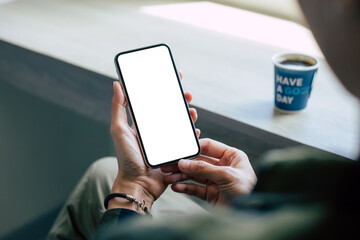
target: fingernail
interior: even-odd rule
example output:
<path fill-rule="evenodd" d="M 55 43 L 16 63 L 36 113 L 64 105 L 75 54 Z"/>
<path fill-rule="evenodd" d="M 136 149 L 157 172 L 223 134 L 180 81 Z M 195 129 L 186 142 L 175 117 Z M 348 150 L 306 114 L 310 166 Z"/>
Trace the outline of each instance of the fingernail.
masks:
<path fill-rule="evenodd" d="M 116 86 L 115 87 L 116 81 L 113 81 L 113 90 L 115 94 L 115 90 Z"/>
<path fill-rule="evenodd" d="M 180 160 L 178 164 L 178 166 L 182 169 L 188 169 L 189 168 L 190 162 L 189 160 Z"/>

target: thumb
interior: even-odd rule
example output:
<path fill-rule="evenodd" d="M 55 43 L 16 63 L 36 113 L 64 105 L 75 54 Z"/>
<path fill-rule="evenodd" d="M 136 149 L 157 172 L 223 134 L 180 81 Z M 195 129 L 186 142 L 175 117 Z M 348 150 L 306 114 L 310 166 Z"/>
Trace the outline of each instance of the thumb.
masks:
<path fill-rule="evenodd" d="M 113 90 L 114 90 L 112 102 L 111 107 L 111 121 L 113 126 L 124 122 L 127 123 L 127 119 L 125 105 L 125 98 L 119 82 L 115 81 L 113 83 Z"/>
<path fill-rule="evenodd" d="M 226 170 L 225 168 L 221 166 L 213 165 L 204 161 L 196 160 L 197 161 L 187 160 L 181 160 L 178 162 L 178 166 L 180 170 L 180 171 L 192 177 L 207 179 L 215 183 L 218 183 L 226 180 L 227 178 Z"/>

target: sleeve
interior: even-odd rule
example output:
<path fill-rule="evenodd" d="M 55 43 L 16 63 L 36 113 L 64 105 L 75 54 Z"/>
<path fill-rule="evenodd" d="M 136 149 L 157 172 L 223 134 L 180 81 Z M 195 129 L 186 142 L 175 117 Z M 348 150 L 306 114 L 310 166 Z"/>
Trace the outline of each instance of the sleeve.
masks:
<path fill-rule="evenodd" d="M 108 230 L 111 229 L 117 229 L 119 225 L 122 225 L 128 222 L 138 218 L 142 219 L 144 217 L 138 213 L 134 211 L 128 209 L 124 209 L 118 208 L 119 209 L 114 209 L 108 210 L 104 213 L 100 221 L 100 223 L 96 232 L 92 239 L 103 239 L 103 236 L 109 234 Z"/>
<path fill-rule="evenodd" d="M 265 239 L 269 240 L 284 239 L 326 239 L 341 238 L 345 234 L 351 238 L 359 235 L 356 220 L 360 200 L 356 191 L 360 177 L 360 164 L 311 151 L 297 148 L 273 152 L 267 156 L 258 171 L 259 181 L 252 194 L 240 197 L 234 201 L 232 207 L 229 211 L 215 210 L 211 214 L 201 215 L 190 215 L 184 218 L 173 216 L 167 218 L 148 221 L 146 217 L 137 217 L 139 214 L 130 210 L 116 209 L 106 212 L 100 222 L 106 228 L 98 229 L 95 239 L 107 240 L 114 239 L 131 239 L 135 240 L 150 239 L 185 239 L 189 240 L 206 239 L 251 239 L 258 240 Z"/>
<path fill-rule="evenodd" d="M 140 214 L 134 211 L 127 209 L 110 209 L 112 210 L 107 210 L 103 215 L 100 221 L 100 226 L 103 225 L 119 222 L 130 219 L 131 218 L 138 217 L 142 216 Z"/>

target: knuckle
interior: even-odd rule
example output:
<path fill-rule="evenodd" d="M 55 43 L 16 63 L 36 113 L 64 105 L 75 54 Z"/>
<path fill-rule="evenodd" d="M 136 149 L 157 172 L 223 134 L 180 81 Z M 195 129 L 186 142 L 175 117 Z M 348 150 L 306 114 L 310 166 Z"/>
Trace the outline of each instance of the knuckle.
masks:
<path fill-rule="evenodd" d="M 227 167 L 227 171 L 226 178 L 227 180 L 232 181 L 240 176 L 239 172 L 235 169 L 232 167 Z"/>
<path fill-rule="evenodd" d="M 210 138 L 203 138 L 202 141 L 207 144 L 210 142 Z"/>
<path fill-rule="evenodd" d="M 179 181 L 183 181 L 188 179 L 188 175 L 184 173 L 182 173 L 181 175 L 180 173 Z"/>
<path fill-rule="evenodd" d="M 201 141 L 201 150 L 203 153 L 207 153 L 209 149 L 210 139 L 208 138 L 203 138 L 199 141 Z"/>
<path fill-rule="evenodd" d="M 247 154 L 243 151 L 241 150 L 237 150 L 238 152 L 239 157 L 243 159 L 247 159 L 248 158 Z"/>
<path fill-rule="evenodd" d="M 118 134 L 123 131 L 123 126 L 121 124 L 117 123 L 113 123 L 112 125 L 111 123 L 110 132 L 112 136 L 113 136 Z"/>
<path fill-rule="evenodd" d="M 207 164 L 205 162 L 201 161 L 196 161 L 198 162 L 193 162 L 193 169 L 195 173 L 200 173 L 204 171 L 206 167 Z"/>
<path fill-rule="evenodd" d="M 239 178 L 241 177 L 238 171 L 235 169 L 229 166 L 223 167 L 224 171 L 222 171 L 221 178 L 222 184 L 232 184 L 238 181 Z"/>
<path fill-rule="evenodd" d="M 240 150 L 233 147 L 230 147 L 227 151 L 227 157 L 230 161 L 230 162 L 236 159 L 239 160 L 247 159 L 247 157 L 246 153 Z"/>
<path fill-rule="evenodd" d="M 194 194 L 194 189 L 190 186 L 192 185 L 185 184 L 184 189 L 185 193 L 192 195 Z"/>

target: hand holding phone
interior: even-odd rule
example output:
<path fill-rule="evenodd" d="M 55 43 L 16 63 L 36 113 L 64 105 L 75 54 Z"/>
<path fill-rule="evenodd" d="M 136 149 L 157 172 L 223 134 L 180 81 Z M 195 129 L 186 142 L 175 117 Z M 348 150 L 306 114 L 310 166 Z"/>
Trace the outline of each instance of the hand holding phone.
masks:
<path fill-rule="evenodd" d="M 134 126 L 134 131 L 136 131 L 139 144 L 145 162 L 149 167 L 156 168 L 175 163 L 181 159 L 193 158 L 199 155 L 200 151 L 200 147 L 187 102 L 181 86 L 180 79 L 169 47 L 163 44 L 153 46 L 119 53 L 115 58 L 115 63 L 118 73 L 127 101 Z M 167 115 L 162 115 L 162 111 L 166 111 Z"/>
<path fill-rule="evenodd" d="M 113 185 L 111 192 L 121 192 L 133 195 L 139 199 L 144 199 L 146 202 L 146 206 L 151 207 L 153 201 L 159 197 L 166 188 L 167 184 L 164 183 L 163 178 L 165 174 L 160 171 L 160 169 L 153 169 L 146 167 L 138 140 L 138 137 L 135 125 L 131 126 L 128 125 L 127 117 L 125 107 L 126 102 L 124 92 L 119 82 L 114 82 L 114 94 L 112 102 L 112 109 L 111 132 L 115 148 L 119 168 L 118 175 Z M 166 109 L 162 109 L 159 116 L 157 116 L 160 120 L 165 119 L 168 113 Z M 189 112 L 194 122 L 196 121 L 197 117 L 195 109 L 190 108 Z M 183 93 L 188 104 L 193 97 L 190 93 Z M 113 202 L 109 202 L 109 209 L 120 207 L 124 208 L 124 206 L 113 205 Z M 154 107 L 161 109 L 161 102 L 157 102 Z M 160 101 L 164 97 L 160 92 Z M 182 147 L 177 145 L 176 147 L 180 148 Z"/>

